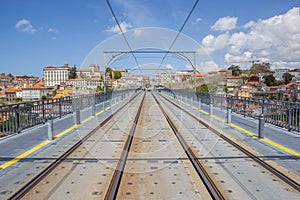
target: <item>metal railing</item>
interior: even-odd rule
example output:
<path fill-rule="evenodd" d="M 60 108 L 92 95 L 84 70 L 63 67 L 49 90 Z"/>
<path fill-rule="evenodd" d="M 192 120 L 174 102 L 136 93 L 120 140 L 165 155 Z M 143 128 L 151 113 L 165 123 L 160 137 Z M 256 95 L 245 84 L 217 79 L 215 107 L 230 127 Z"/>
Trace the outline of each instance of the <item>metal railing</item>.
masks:
<path fill-rule="evenodd" d="M 77 110 L 82 110 L 96 104 L 96 105 L 115 97 L 123 95 L 125 96 L 126 93 L 132 92 L 132 90 L 126 90 L 122 91 L 107 92 L 106 94 L 102 93 L 98 93 L 86 95 L 81 95 L 70 97 L 70 96 L 57 99 L 53 99 L 37 101 L 25 102 L 0 106 L 0 137 L 2 137 L 13 134 L 19 133 L 24 130 L 37 125 L 46 123 L 50 118 L 53 119 L 60 118 L 76 111 Z"/>
<path fill-rule="evenodd" d="M 211 104 L 216 108 L 223 110 L 230 108 L 232 112 L 242 115 L 245 117 L 250 117 L 258 119 L 261 114 L 263 114 L 265 122 L 287 129 L 289 131 L 295 131 L 300 132 L 300 102 L 293 102 L 273 100 L 268 99 L 256 98 L 248 98 L 236 97 L 225 95 L 219 95 L 207 93 L 195 93 L 191 91 L 181 90 L 173 90 L 165 89 L 161 90 L 167 93 L 174 98 L 178 98 L 180 96 L 186 97 L 187 100 L 204 104 L 208 105 Z"/>

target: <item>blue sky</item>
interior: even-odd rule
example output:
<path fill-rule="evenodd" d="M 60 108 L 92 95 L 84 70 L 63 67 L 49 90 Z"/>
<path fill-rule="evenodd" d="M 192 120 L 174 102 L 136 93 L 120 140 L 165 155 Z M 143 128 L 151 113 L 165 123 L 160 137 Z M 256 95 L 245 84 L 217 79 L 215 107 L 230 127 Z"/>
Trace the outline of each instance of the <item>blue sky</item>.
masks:
<path fill-rule="evenodd" d="M 61 66 L 64 62 L 80 67 L 87 56 L 98 44 L 117 34 L 116 24 L 108 7 L 104 0 L 1 0 L 0 13 L 0 72 L 41 76 L 43 67 L 50 65 Z M 207 66 L 207 70 L 226 67 L 236 64 L 247 67 L 243 61 L 257 59 L 272 63 L 273 67 L 300 67 L 300 17 L 299 10 L 300 0 L 265 0 L 261 1 L 255 0 L 250 1 L 230 0 L 226 1 L 220 0 L 200 0 L 197 6 L 183 30 L 182 33 L 194 39 L 211 57 L 211 62 L 202 63 L 198 61 L 197 65 L 201 71 L 201 66 Z M 109 0 L 122 26 L 125 31 L 145 27 L 160 27 L 178 31 L 195 1 L 191 0 Z"/>

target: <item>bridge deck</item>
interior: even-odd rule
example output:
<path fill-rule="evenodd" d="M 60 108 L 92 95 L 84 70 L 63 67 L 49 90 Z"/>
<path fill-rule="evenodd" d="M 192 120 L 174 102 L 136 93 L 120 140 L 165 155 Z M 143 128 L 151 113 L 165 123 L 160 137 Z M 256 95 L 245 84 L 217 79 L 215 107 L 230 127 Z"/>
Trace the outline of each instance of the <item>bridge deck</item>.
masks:
<path fill-rule="evenodd" d="M 137 134 L 132 143 L 133 152 L 129 154 L 124 177 L 121 182 L 120 192 L 117 198 L 125 198 L 131 196 L 138 198 L 138 193 L 133 191 L 134 185 L 143 184 L 144 190 L 139 189 L 140 196 L 146 189 L 148 192 L 145 198 L 150 198 L 167 191 L 169 187 L 176 187 L 178 192 L 176 196 L 164 196 L 177 198 L 181 195 L 188 194 L 191 188 L 180 192 L 176 183 L 183 181 L 187 189 L 191 181 L 196 197 L 202 191 L 199 180 L 187 179 L 188 175 L 194 173 L 186 156 L 182 156 L 182 149 L 173 145 L 174 136 L 168 133 L 168 128 L 163 125 L 163 120 L 159 118 L 160 112 L 148 93 L 146 100 L 145 109 L 142 113 L 142 126 L 138 127 Z M 93 117 L 90 109 L 81 111 L 82 123 L 78 127 L 75 123 L 75 116 L 71 115 L 58 120 L 54 123 L 55 131 L 55 138 L 52 142 L 47 140 L 47 125 L 36 127 L 21 134 L 0 141 L 1 168 L 0 173 L 0 192 L 1 198 L 7 198 L 37 174 L 88 132 L 112 113 L 127 102 L 123 101 L 109 107 L 109 102 L 98 106 L 96 110 L 97 115 Z M 299 181 L 300 174 L 299 155 L 300 149 L 299 145 L 293 145 L 300 139 L 299 135 L 282 130 L 276 128 L 276 134 L 273 138 L 275 128 L 267 125 L 265 129 L 267 138 L 263 140 L 251 136 L 255 130 L 247 130 L 245 124 L 254 127 L 257 122 L 237 116 L 230 125 L 224 124 L 225 114 L 222 119 L 222 111 L 216 110 L 214 116 L 207 116 L 204 105 L 200 113 L 195 105 L 176 101 L 191 112 L 205 120 L 212 126 L 222 130 L 226 135 L 280 170 Z M 219 162 L 212 161 L 208 154 L 210 150 L 204 149 L 194 135 L 189 136 L 193 142 L 190 145 L 199 150 L 199 157 L 204 155 L 204 159 L 211 168 L 216 169 L 214 177 L 220 183 L 227 182 L 217 176 L 219 172 L 221 175 L 220 166 L 230 169 L 228 174 L 235 173 L 234 177 L 239 177 L 242 183 L 254 181 L 251 177 L 257 167 L 254 163 L 251 169 L 245 165 L 241 167 L 240 163 L 248 159 L 228 147 L 220 147 L 222 142 L 218 142 L 219 139 L 213 139 L 208 135 L 201 139 L 203 143 L 211 141 L 218 141 L 211 145 L 216 151 L 232 152 L 227 158 L 222 153 L 214 155 L 219 158 Z M 190 124 L 191 119 L 186 115 L 179 113 L 172 116 L 181 115 L 177 120 L 177 124 L 184 124 L 189 127 L 189 133 L 196 133 L 199 129 L 207 130 L 194 124 Z M 118 127 L 124 127 L 129 124 L 125 119 L 117 121 L 118 126 L 111 129 L 110 138 L 105 140 L 113 140 L 112 144 L 121 144 L 124 138 L 115 138 L 111 134 L 120 131 Z M 114 150 L 103 145 L 103 153 L 95 157 L 108 163 L 115 164 L 111 160 L 113 155 L 109 156 Z M 96 164 L 92 161 L 87 160 L 80 163 L 82 167 L 88 168 Z M 272 176 L 264 180 L 258 180 L 269 184 L 275 182 Z M 224 190 L 229 197 L 233 190 L 226 186 Z M 263 190 L 264 185 L 259 185 L 260 189 L 255 186 L 249 190 Z M 155 185 L 170 181 L 170 183 L 161 187 Z M 168 149 L 160 148 L 166 144 L 171 144 Z M 253 191 L 250 191 L 247 198 L 251 198 Z M 232 169 L 234 165 L 239 166 L 236 170 Z M 168 110 L 176 109 L 169 105 Z M 101 192 L 97 193 L 90 193 L 98 196 Z M 97 139 L 91 139 L 90 142 L 97 141 Z M 140 173 L 145 170 L 148 174 Z M 116 159 L 120 156 L 115 154 Z"/>

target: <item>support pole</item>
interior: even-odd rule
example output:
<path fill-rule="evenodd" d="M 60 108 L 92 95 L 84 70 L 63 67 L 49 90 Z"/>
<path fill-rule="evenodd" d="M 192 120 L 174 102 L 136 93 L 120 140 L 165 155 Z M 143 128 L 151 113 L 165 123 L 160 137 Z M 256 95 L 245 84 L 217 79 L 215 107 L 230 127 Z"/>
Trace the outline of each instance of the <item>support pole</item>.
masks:
<path fill-rule="evenodd" d="M 258 138 L 260 139 L 264 138 L 264 124 L 265 124 L 264 120 L 264 116 L 262 113 L 259 117 L 259 123 Z"/>
<path fill-rule="evenodd" d="M 227 109 L 227 123 L 230 124 L 231 122 L 231 109 L 229 106 Z"/>
<path fill-rule="evenodd" d="M 78 108 L 76 111 L 76 125 L 79 125 L 81 123 L 80 118 L 80 111 Z"/>
<path fill-rule="evenodd" d="M 213 115 L 213 104 L 212 95 L 210 95 L 210 99 L 209 110 L 209 115 Z"/>
<path fill-rule="evenodd" d="M 48 140 L 53 140 L 54 139 L 53 134 L 53 119 L 50 115 L 48 122 L 47 121 L 48 129 Z"/>

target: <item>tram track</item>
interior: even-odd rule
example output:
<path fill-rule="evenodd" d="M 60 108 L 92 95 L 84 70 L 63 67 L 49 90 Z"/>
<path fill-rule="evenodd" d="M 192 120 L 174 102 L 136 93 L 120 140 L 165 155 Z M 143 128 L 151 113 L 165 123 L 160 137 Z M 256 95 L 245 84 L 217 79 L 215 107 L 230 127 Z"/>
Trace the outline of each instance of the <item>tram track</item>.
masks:
<path fill-rule="evenodd" d="M 213 180 L 209 175 L 204 167 L 199 161 L 196 155 L 185 140 L 184 139 L 184 138 L 179 131 L 177 127 L 165 110 L 161 104 L 156 97 L 152 94 L 154 99 L 155 99 L 168 123 L 172 129 L 182 147 L 186 153 L 189 159 L 193 165 L 198 174 L 205 185 L 210 194 L 213 199 L 225 199 L 224 197 L 216 185 Z"/>
<path fill-rule="evenodd" d="M 169 103 L 188 115 L 199 123 L 206 128 L 217 135 L 217 136 L 231 145 L 237 149 L 244 154 L 247 158 L 251 159 L 261 166 L 262 167 L 267 170 L 272 174 L 274 175 L 294 189 L 299 192 L 300 192 L 300 186 L 298 182 L 294 180 L 290 177 L 281 172 L 260 158 L 260 156 L 257 156 L 253 153 L 249 151 L 248 150 L 226 136 L 219 130 L 209 125 L 208 123 L 181 106 L 162 95 L 158 95 Z"/>
<path fill-rule="evenodd" d="M 144 95 L 140 105 L 139 106 L 138 110 L 135 116 L 134 121 L 125 143 L 122 154 L 118 162 L 117 168 L 116 168 L 112 178 L 112 180 L 109 187 L 107 192 L 105 198 L 107 200 L 115 199 L 117 195 L 118 190 L 122 177 L 123 172 L 124 170 L 128 155 L 129 154 L 132 142 L 136 128 L 141 112 L 146 93 L 144 93 Z"/>
<path fill-rule="evenodd" d="M 33 178 L 25 184 L 11 196 L 7 199 L 13 200 L 16 199 L 20 199 L 30 191 L 47 176 L 56 168 L 62 163 L 66 160 L 68 160 L 68 156 L 69 156 L 73 153 L 90 138 L 98 131 L 110 121 L 112 120 L 114 116 L 120 112 L 135 99 L 140 94 L 137 94 L 131 98 L 130 99 L 126 104 L 116 110 L 110 115 L 106 118 L 98 125 L 91 131 L 88 133 L 86 135 L 73 145 L 66 151 L 38 174 Z"/>

